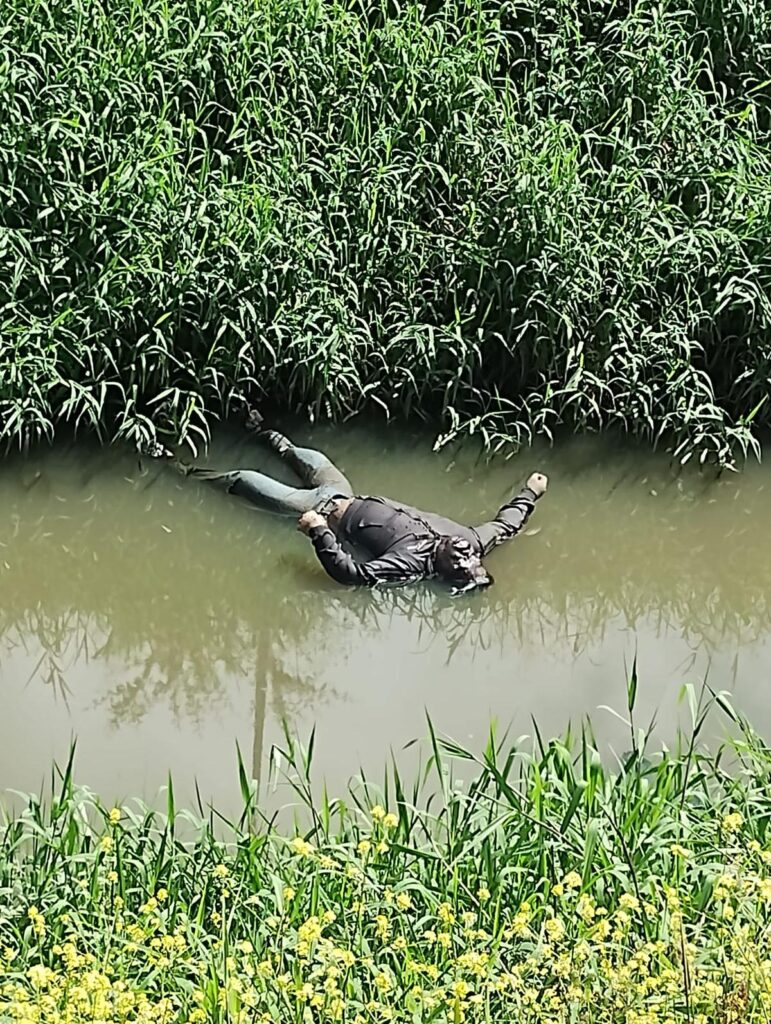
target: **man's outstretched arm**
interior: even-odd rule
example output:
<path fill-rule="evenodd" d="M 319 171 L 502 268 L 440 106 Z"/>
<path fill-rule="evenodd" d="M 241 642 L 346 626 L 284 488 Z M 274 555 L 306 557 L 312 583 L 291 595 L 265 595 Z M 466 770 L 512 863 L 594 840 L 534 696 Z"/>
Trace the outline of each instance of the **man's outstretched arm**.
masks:
<path fill-rule="evenodd" d="M 515 536 L 522 530 L 533 510 L 536 502 L 546 491 L 549 479 L 542 473 L 533 473 L 528 479 L 525 487 L 513 498 L 500 508 L 494 519 L 474 528 L 485 554 L 498 545 Z"/>
<path fill-rule="evenodd" d="M 342 548 L 336 536 L 323 516 L 316 512 L 307 512 L 299 519 L 298 528 L 310 538 L 319 561 L 329 576 L 337 582 L 344 585 L 374 586 L 378 584 L 403 584 L 422 578 L 426 573 L 421 560 L 407 551 L 400 551 L 367 561 L 358 561 Z"/>

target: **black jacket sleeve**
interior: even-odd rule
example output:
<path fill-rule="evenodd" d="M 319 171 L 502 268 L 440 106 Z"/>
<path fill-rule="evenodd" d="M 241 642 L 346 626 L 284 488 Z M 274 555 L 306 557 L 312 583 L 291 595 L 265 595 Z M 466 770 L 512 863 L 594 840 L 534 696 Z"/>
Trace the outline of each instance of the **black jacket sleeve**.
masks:
<path fill-rule="evenodd" d="M 500 508 L 494 519 L 474 528 L 481 544 L 484 554 L 488 553 L 491 549 L 511 538 L 521 531 L 533 510 L 538 497 L 531 489 L 524 487 L 521 492 Z"/>
<path fill-rule="evenodd" d="M 378 584 L 401 584 L 415 581 L 427 577 L 426 559 L 405 547 L 395 549 L 380 557 L 366 561 L 358 561 L 343 549 L 333 531 L 327 526 L 316 526 L 309 531 L 309 536 L 319 560 L 330 577 L 340 584 L 374 586 Z"/>

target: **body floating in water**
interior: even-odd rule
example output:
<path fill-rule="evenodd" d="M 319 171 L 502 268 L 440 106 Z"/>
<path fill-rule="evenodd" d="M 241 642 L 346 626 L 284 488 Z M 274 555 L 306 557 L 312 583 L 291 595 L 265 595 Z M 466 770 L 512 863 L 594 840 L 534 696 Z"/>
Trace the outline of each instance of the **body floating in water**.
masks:
<path fill-rule="evenodd" d="M 302 485 L 295 488 L 257 471 L 243 468 L 225 472 L 183 467 L 186 473 L 224 486 L 226 490 L 268 510 L 298 517 L 298 529 L 309 537 L 320 563 L 333 580 L 344 585 L 402 585 L 436 577 L 451 585 L 456 594 L 492 585 L 493 579 L 481 561 L 493 548 L 519 534 L 549 482 L 543 473 L 533 473 L 520 491 L 500 508 L 493 519 L 475 527 L 465 526 L 439 515 L 422 511 L 384 497 L 357 496 L 345 475 L 321 451 L 299 447 L 277 431 L 262 429 L 261 416 L 254 410 L 250 412 L 246 423 L 256 437 L 264 441 L 297 475 Z M 160 448 L 155 454 L 171 455 Z"/>

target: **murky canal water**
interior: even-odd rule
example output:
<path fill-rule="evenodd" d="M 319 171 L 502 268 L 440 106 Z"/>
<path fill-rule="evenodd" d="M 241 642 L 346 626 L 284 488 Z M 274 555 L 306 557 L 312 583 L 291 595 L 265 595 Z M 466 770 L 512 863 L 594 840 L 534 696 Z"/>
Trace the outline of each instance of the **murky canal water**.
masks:
<path fill-rule="evenodd" d="M 517 734 L 531 732 L 531 714 L 548 735 L 591 713 L 600 734 L 623 746 L 624 729 L 600 704 L 623 710 L 625 669 L 637 651 L 640 668 L 639 721 L 644 722 L 658 708 L 661 735 L 672 735 L 677 694 L 683 683 L 708 679 L 717 688 L 734 690 L 736 702 L 761 730 L 771 726 L 769 675 L 771 664 L 771 471 L 761 465 L 717 480 L 671 472 L 666 458 L 584 439 L 488 465 L 471 448 L 433 455 L 427 437 L 388 431 L 305 429 L 296 437 L 327 449 L 362 493 L 382 493 L 474 523 L 488 516 L 534 467 L 550 473 L 552 485 L 523 535 L 490 557 L 497 585 L 480 596 L 453 600 L 433 586 L 375 593 L 339 588 L 322 573 L 309 544 L 288 521 L 261 512 L 152 462 L 124 453 L 65 448 L 3 463 L 0 487 L 0 786 L 37 790 L 54 757 L 64 761 L 71 738 L 78 737 L 77 777 L 109 798 L 140 794 L 152 799 L 171 770 L 182 800 L 190 797 L 195 776 L 204 795 L 227 806 L 236 799 L 236 741 L 258 776 L 285 719 L 303 735 L 317 724 L 317 768 L 336 788 L 360 765 L 378 772 L 390 751 L 425 733 L 426 709 L 440 731 L 478 747 L 493 715 Z M 277 463 L 248 437 L 222 434 L 207 461 L 214 466 L 274 469 Z"/>

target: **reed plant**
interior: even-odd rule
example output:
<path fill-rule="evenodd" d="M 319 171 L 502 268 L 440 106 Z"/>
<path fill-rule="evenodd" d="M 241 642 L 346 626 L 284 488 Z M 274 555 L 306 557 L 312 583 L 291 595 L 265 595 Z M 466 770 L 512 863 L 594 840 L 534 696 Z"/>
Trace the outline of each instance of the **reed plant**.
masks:
<path fill-rule="evenodd" d="M 8 0 L 0 33 L 0 439 L 24 447 L 67 427 L 141 445 L 155 437 L 205 447 L 212 422 L 246 398 L 318 417 L 344 418 L 365 410 L 436 423 L 439 443 L 471 431 L 495 449 L 559 430 L 618 428 L 666 445 L 678 456 L 726 463 L 759 449 L 759 433 L 771 423 L 771 153 L 769 149 L 771 13 L 766 0 L 518 0 L 376 1 L 338 0 L 72 0 Z"/>
<path fill-rule="evenodd" d="M 439 737 L 430 725 L 425 760 L 409 782 L 394 762 L 379 783 L 360 776 L 339 799 L 319 789 L 312 770 L 313 738 L 305 749 L 290 738 L 271 762 L 282 765 L 283 793 L 294 795 L 295 825 L 286 807 L 270 820 L 239 758 L 243 812 L 238 820 L 179 809 L 169 779 L 165 814 L 134 801 L 113 807 L 73 781 L 73 762 L 52 779 L 52 797 L 27 797 L 23 809 L 6 813 L 0 834 L 0 1019 L 27 1022 L 358 1022 L 587 1022 L 591 1024 L 732 1024 L 767 1021 L 771 1010 L 771 963 L 768 934 L 771 870 L 768 785 L 771 751 L 721 695 L 705 699 L 685 689 L 692 724 L 670 749 L 658 749 L 633 720 L 637 683 L 634 671 L 629 682 L 629 751 L 615 760 L 601 755 L 588 724 L 559 740 L 514 741 L 493 731 L 479 755 Z M 711 754 L 701 748 L 701 731 L 716 702 L 732 720 L 735 740 Z"/>

